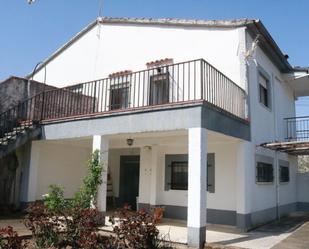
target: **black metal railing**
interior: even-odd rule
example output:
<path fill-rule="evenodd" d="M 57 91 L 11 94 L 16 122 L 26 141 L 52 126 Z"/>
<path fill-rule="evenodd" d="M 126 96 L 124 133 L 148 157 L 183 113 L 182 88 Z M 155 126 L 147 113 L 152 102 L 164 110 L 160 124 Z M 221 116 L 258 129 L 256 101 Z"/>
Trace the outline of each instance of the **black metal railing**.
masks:
<path fill-rule="evenodd" d="M 59 89 L 50 90 L 37 95 L 23 102 L 0 115 L 0 138 L 5 133 L 17 126 L 32 121 L 49 120 L 100 113 L 113 112 L 165 105 L 169 105 L 179 103 L 187 103 L 197 101 L 204 101 L 241 119 L 246 119 L 246 94 L 244 90 L 223 74 L 203 59 L 199 59 L 170 65 L 166 65 L 137 72 L 126 72 L 112 75 L 108 78 L 75 85 Z"/>
<path fill-rule="evenodd" d="M 287 118 L 285 119 L 286 123 L 287 135 L 286 139 L 289 141 L 304 141 L 309 140 L 309 116 L 303 116 L 301 117 L 297 117 Z"/>
<path fill-rule="evenodd" d="M 0 139 L 4 137 L 8 133 L 13 131 L 19 128 L 26 127 L 31 125 L 35 122 L 39 122 L 42 118 L 42 114 L 43 94 L 39 94 L 26 100 L 21 102 L 15 106 L 0 114 Z"/>
<path fill-rule="evenodd" d="M 52 90 L 45 93 L 44 110 L 43 115 L 44 119 L 54 119 L 66 117 L 131 109 L 177 103 L 190 102 L 200 100 L 204 100 L 242 119 L 246 118 L 246 92 L 224 75 L 204 60 L 194 60 L 187 62 L 158 67 L 137 72 L 128 73 L 86 83 L 71 86 L 61 89 Z"/>

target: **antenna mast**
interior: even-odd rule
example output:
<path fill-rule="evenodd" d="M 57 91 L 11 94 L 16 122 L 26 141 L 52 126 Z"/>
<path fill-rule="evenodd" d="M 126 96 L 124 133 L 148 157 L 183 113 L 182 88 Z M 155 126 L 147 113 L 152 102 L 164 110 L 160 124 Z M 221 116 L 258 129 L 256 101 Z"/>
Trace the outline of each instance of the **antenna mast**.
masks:
<path fill-rule="evenodd" d="M 103 0 L 99 0 L 99 6 L 98 17 L 103 17 Z"/>

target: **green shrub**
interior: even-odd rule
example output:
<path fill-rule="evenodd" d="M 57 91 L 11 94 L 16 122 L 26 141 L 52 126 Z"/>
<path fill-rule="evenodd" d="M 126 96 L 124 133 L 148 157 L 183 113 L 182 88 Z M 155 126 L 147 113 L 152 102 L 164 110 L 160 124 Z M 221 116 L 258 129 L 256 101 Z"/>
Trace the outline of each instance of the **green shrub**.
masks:
<path fill-rule="evenodd" d="M 50 189 L 49 193 L 43 196 L 44 205 L 52 212 L 58 213 L 64 211 L 62 210 L 66 210 L 70 205 L 70 202 L 66 200 L 65 200 L 64 196 L 63 187 L 62 187 L 58 185 L 50 185 L 49 188 Z"/>
<path fill-rule="evenodd" d="M 88 162 L 87 164 L 88 168 L 88 172 L 87 176 L 83 179 L 83 184 L 79 190 L 75 195 L 73 202 L 73 206 L 77 206 L 81 208 L 90 208 L 91 202 L 95 202 L 96 198 L 97 198 L 98 188 L 102 183 L 102 175 L 103 167 L 99 160 L 100 155 L 98 150 L 97 150 L 92 153 L 91 158 Z"/>

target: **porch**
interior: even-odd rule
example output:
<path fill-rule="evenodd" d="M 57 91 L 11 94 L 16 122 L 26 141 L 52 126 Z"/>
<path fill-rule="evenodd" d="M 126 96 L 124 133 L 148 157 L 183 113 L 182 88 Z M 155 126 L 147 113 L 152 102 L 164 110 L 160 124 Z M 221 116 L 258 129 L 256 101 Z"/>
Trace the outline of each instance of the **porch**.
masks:
<path fill-rule="evenodd" d="M 99 191 L 98 206 L 101 211 L 109 211 L 128 203 L 133 209 L 138 208 L 148 209 L 159 206 L 164 208 L 164 218 L 182 220 L 187 226 L 187 244 L 197 246 L 205 240 L 206 218 L 208 223 L 223 224 L 242 228 L 241 217 L 245 216 L 242 205 L 245 197 L 242 192 L 241 187 L 244 182 L 243 174 L 236 174 L 245 166 L 242 154 L 246 142 L 241 139 L 202 128 L 192 128 L 169 131 L 165 131 L 119 134 L 100 136 L 34 141 L 32 146 L 29 183 L 27 201 L 42 199 L 42 195 L 47 194 L 49 184 L 59 184 L 65 187 L 65 198 L 71 198 L 80 185 L 82 179 L 85 175 L 85 164 L 92 150 L 99 149 L 101 152 L 101 159 L 105 168 L 102 184 Z"/>

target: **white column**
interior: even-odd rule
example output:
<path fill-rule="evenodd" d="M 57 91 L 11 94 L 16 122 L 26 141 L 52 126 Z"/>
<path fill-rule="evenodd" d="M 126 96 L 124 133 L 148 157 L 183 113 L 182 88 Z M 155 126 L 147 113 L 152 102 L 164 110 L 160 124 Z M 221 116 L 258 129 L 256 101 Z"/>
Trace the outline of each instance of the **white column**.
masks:
<path fill-rule="evenodd" d="M 150 160 L 151 161 L 152 150 L 150 147 L 144 148 L 146 147 L 142 147 L 141 149 L 140 147 L 140 174 L 139 195 L 139 204 L 140 204 L 139 208 L 145 208 L 145 204 L 149 204 L 150 202 L 150 192 L 151 190 L 149 184 L 151 177 L 151 165 L 149 165 Z"/>
<path fill-rule="evenodd" d="M 152 145 L 151 158 L 151 166 L 150 185 L 150 204 L 151 206 L 155 206 L 157 205 L 157 201 L 158 189 L 157 191 L 158 185 L 158 147 L 159 146 L 155 145 L 153 147 Z"/>
<path fill-rule="evenodd" d="M 99 186 L 97 200 L 97 204 L 98 210 L 102 212 L 106 212 L 106 206 L 107 188 L 107 184 L 108 164 L 108 155 L 109 143 L 108 138 L 105 137 L 100 135 L 94 135 L 93 138 L 93 145 L 92 149 L 94 153 L 95 150 L 99 150 L 100 154 L 100 162 L 101 162 L 103 166 L 102 179 L 102 184 Z"/>
<path fill-rule="evenodd" d="M 255 183 L 255 157 L 254 159 L 255 150 L 254 145 L 249 142 L 243 141 L 239 144 L 237 159 L 236 178 L 236 195 L 237 201 L 236 199 L 237 222 L 237 227 L 243 230 L 247 230 L 251 225 L 251 214 L 252 192 L 252 188 Z"/>
<path fill-rule="evenodd" d="M 206 129 L 202 128 L 190 128 L 188 131 L 188 139 L 189 143 L 188 150 L 189 161 L 188 170 L 188 203 L 187 226 L 188 234 L 187 241 L 189 246 L 197 247 L 202 249 L 206 239 L 206 211 L 207 207 L 206 203 L 207 185 L 207 133 Z"/>
<path fill-rule="evenodd" d="M 40 155 L 40 144 L 42 144 L 38 141 L 33 141 L 31 144 L 30 162 L 29 169 L 28 185 L 27 194 L 27 202 L 32 202 L 36 201 L 37 186 L 38 178 L 39 161 Z"/>

